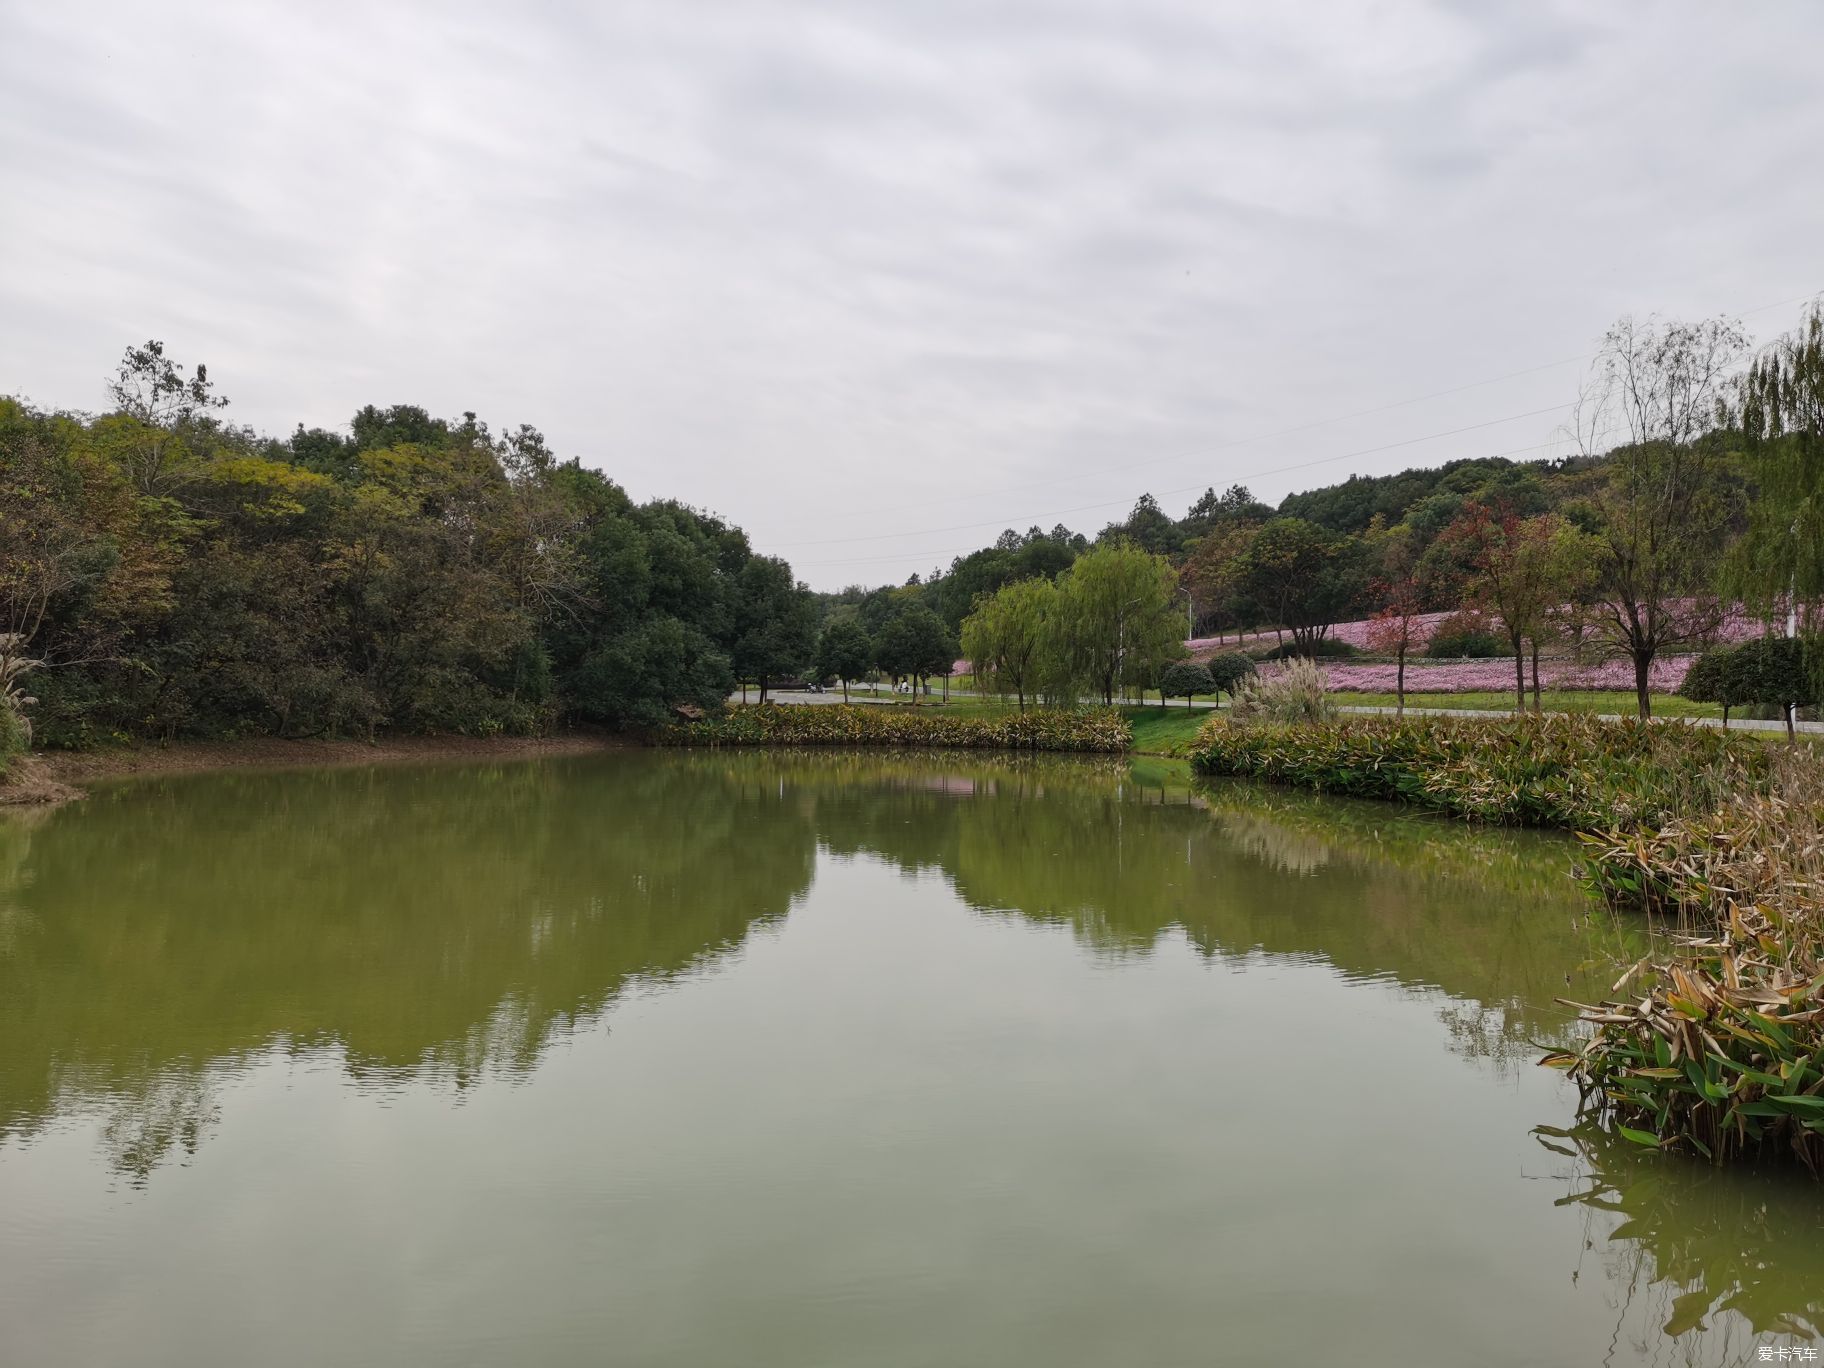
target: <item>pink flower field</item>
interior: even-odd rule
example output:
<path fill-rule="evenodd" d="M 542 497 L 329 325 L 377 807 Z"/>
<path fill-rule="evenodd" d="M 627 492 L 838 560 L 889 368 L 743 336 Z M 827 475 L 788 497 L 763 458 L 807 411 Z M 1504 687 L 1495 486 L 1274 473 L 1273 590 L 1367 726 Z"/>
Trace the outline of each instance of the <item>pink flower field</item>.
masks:
<path fill-rule="evenodd" d="M 1766 628 L 1762 619 L 1747 612 L 1738 605 L 1726 616 L 1718 635 L 1719 644 L 1736 644 L 1760 636 Z M 1220 638 L 1210 637 L 1187 640 L 1186 644 L 1195 656 L 1205 656 L 1219 650 L 1236 649 L 1278 640 L 1274 631 L 1263 631 L 1240 636 L 1233 634 Z M 1328 639 L 1343 642 L 1359 649 L 1367 649 L 1367 637 L 1372 624 L 1370 618 L 1332 625 L 1327 634 Z M 1438 623 L 1453 614 L 1447 611 L 1421 615 L 1415 618 L 1415 646 L 1421 650 Z"/>
<path fill-rule="evenodd" d="M 1405 687 L 1412 693 L 1511 691 L 1514 683 L 1513 658 L 1435 662 L 1409 657 Z M 1540 672 L 1542 687 L 1565 690 L 1633 690 L 1632 662 L 1622 659 L 1580 663 L 1562 659 L 1541 659 Z M 1332 690 L 1355 692 L 1394 692 L 1396 668 L 1392 663 L 1325 662 L 1323 667 Z M 1185 642 L 1194 657 L 1205 659 L 1218 652 L 1277 642 L 1276 633 L 1268 632 L 1189 639 Z M 1663 694 L 1677 691 L 1696 653 L 1665 656 L 1655 661 L 1649 677 L 1650 690 Z M 1718 634 L 1719 644 L 1736 644 L 1760 636 L 1767 628 L 1762 619 L 1737 607 L 1727 615 Z M 1332 625 L 1327 638 L 1365 650 L 1371 621 L 1366 619 Z M 1436 612 L 1415 618 L 1415 652 L 1422 649 L 1436 625 L 1452 613 Z M 959 659 L 952 672 L 959 675 L 969 672 L 969 662 Z"/>
<path fill-rule="evenodd" d="M 1408 662 L 1405 687 L 1409 693 L 1511 691 L 1514 686 L 1514 662 L 1511 657 L 1447 662 Z M 1632 663 L 1624 659 L 1581 665 L 1573 661 L 1541 659 L 1540 680 L 1544 688 L 1570 690 L 1632 690 L 1634 686 Z M 1397 668 L 1391 663 L 1355 664 L 1344 662 L 1324 662 L 1322 666 L 1330 690 L 1356 692 L 1394 692 Z M 1694 657 L 1685 655 L 1656 659 L 1649 677 L 1650 690 L 1661 693 L 1676 692 Z"/>

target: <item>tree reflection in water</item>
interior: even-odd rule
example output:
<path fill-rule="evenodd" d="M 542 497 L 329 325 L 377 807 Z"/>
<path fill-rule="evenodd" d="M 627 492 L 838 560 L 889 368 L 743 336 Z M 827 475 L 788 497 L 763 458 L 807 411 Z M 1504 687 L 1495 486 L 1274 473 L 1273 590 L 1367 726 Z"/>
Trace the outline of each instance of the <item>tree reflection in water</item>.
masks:
<path fill-rule="evenodd" d="M 1556 1204 L 1584 1209 L 1583 1241 L 1570 1277 L 1580 1282 L 1590 1258 L 1600 1263 L 1616 1314 L 1616 1338 L 1646 1348 L 1670 1337 L 1678 1347 L 1678 1361 L 1711 1365 L 1757 1362 L 1761 1346 L 1824 1339 L 1824 1195 L 1810 1178 L 1792 1171 L 1716 1169 L 1684 1156 L 1663 1156 L 1596 1129 L 1540 1126 L 1535 1137 L 1554 1156 L 1552 1177 L 1564 1186 Z"/>

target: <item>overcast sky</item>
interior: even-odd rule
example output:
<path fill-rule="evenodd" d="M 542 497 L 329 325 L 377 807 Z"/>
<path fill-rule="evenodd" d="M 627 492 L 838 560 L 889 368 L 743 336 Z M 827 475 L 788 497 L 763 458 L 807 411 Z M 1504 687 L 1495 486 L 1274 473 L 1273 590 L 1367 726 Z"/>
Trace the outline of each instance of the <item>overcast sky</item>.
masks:
<path fill-rule="evenodd" d="M 446 416 L 473 408 L 498 429 L 525 421 L 642 497 L 674 496 L 727 515 L 816 587 L 901 580 L 991 540 L 1000 527 L 1064 522 L 1093 533 L 1148 489 L 1176 514 L 1205 486 L 1244 482 L 1266 500 L 1345 476 L 1494 453 L 1551 454 L 1586 353 L 1619 313 L 1740 314 L 1760 340 L 1794 323 L 1798 298 L 1824 288 L 1822 3 L 1214 3 L 1210 0 L 882 0 L 837 4 L 620 0 L 590 5 L 0 2 L 0 387 L 47 407 L 95 408 L 121 348 L 157 336 L 181 362 L 206 361 L 237 420 L 276 433 L 303 422 L 340 428 L 362 403 L 417 403 Z"/>

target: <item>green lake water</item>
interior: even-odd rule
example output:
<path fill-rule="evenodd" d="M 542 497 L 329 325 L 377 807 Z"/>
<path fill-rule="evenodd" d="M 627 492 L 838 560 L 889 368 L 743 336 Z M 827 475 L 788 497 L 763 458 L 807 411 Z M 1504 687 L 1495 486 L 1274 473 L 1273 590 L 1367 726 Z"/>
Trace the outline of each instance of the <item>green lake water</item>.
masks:
<path fill-rule="evenodd" d="M 1569 845 L 1246 787 L 1195 788 L 1170 763 L 867 755 L 628 752 L 550 761 L 207 775 L 123 784 L 56 811 L 0 815 L 0 1365 L 352 1365 L 955 1366 L 1723 1364 L 1765 1362 L 1760 1350 L 1824 1345 L 1824 1196 L 1789 1172 L 1730 1173 L 1534 1129 L 1571 1125 L 1574 1094 L 1534 1059 L 1573 1028 L 1554 997 L 1598 995 L 1644 932 L 1593 907 L 1569 880 Z"/>

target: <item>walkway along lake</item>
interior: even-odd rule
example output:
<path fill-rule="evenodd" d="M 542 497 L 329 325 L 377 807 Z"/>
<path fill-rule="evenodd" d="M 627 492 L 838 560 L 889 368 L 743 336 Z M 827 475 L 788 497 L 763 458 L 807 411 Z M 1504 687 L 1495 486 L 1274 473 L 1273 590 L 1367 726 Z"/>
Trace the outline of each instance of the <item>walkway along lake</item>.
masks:
<path fill-rule="evenodd" d="M 1824 1196 L 1792 1173 L 1719 1172 L 1569 1135 L 1573 1094 L 1535 1058 L 1572 1027 L 1553 997 L 1598 994 L 1645 931 L 1594 907 L 1569 880 L 1569 844 L 1248 787 L 1195 788 L 1167 762 L 724 751 L 163 778 L 116 785 L 57 811 L 0 814 L 0 1364 L 841 1366 L 1524 1365 L 1754 1363 L 1763 1347 L 1812 1345 L 1824 1316 Z"/>

